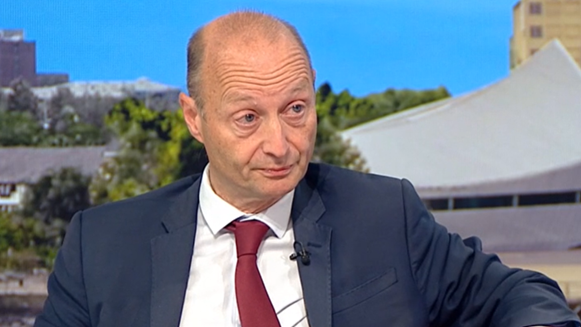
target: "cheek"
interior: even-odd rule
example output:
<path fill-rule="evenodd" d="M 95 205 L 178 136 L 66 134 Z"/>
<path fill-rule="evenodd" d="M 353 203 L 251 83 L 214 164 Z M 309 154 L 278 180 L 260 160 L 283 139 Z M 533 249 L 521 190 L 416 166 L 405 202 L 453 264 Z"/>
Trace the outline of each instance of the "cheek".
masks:
<path fill-rule="evenodd" d="M 316 116 L 309 121 L 309 122 L 301 132 L 300 135 L 302 138 L 302 149 L 308 151 L 312 150 L 314 148 L 316 137 L 317 125 L 316 120 Z"/>
<path fill-rule="evenodd" d="M 247 166 L 258 159 L 259 151 L 259 144 L 252 139 L 241 139 L 235 136 L 230 136 L 222 139 L 220 144 L 216 144 L 219 148 L 223 160 L 229 162 L 230 167 L 236 167 L 236 171 L 242 171 Z"/>

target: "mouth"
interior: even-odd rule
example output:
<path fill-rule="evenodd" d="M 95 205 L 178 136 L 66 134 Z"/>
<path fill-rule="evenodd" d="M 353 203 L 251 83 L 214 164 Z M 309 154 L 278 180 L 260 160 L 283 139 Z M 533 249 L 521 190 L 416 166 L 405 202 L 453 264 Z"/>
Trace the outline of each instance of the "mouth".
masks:
<path fill-rule="evenodd" d="M 287 176 L 291 171 L 293 166 L 289 165 L 290 166 L 266 168 L 262 169 L 261 168 L 262 173 L 268 177 L 277 178 L 279 178 Z"/>

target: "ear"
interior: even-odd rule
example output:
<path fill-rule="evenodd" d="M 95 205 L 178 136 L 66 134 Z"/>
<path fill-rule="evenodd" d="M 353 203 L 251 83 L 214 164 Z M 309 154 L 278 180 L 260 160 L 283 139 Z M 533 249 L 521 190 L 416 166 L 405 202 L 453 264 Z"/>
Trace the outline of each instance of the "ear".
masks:
<path fill-rule="evenodd" d="M 179 96 L 179 102 L 182 109 L 185 122 L 191 135 L 202 144 L 204 143 L 203 138 L 201 131 L 201 123 L 202 118 L 201 113 L 194 99 L 193 99 L 182 92 Z"/>

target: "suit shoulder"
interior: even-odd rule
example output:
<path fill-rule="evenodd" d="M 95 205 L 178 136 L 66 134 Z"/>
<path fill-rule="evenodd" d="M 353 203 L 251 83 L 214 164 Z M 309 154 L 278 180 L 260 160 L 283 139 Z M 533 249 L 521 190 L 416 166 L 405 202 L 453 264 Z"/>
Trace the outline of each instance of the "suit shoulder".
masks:
<path fill-rule="evenodd" d="M 155 190 L 130 198 L 97 206 L 92 208 L 86 209 L 83 213 L 84 221 L 89 217 L 97 216 L 102 218 L 110 216 L 122 216 L 126 217 L 149 216 L 153 213 L 162 212 L 168 208 L 173 201 L 187 191 L 199 177 L 199 174 L 186 177 Z"/>
<path fill-rule="evenodd" d="M 394 192 L 401 193 L 402 185 L 403 180 L 393 177 L 355 171 L 348 169 L 326 164 L 314 163 L 309 166 L 306 178 L 312 182 L 314 182 L 319 189 L 330 189 L 343 190 L 352 194 L 356 190 L 364 190 L 368 192 Z"/>

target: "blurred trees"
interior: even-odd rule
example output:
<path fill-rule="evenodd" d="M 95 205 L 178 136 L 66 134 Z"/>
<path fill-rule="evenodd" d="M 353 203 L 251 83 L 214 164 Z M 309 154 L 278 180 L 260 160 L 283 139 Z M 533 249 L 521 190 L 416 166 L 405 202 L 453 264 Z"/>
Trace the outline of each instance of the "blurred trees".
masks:
<path fill-rule="evenodd" d="M 8 95 L 6 94 L 0 89 L 0 112 L 6 111 L 8 107 Z"/>
<path fill-rule="evenodd" d="M 51 223 L 58 218 L 68 223 L 76 211 L 88 208 L 91 205 L 89 195 L 88 188 L 91 181 L 91 177 L 85 176 L 76 169 L 72 168 L 64 168 L 57 171 L 49 172 L 34 184 L 29 185 L 23 204 L 23 215 L 27 217 L 33 217 L 46 223 Z"/>
<path fill-rule="evenodd" d="M 364 172 L 368 172 L 365 160 L 357 148 L 351 145 L 350 140 L 343 140 L 327 115 L 319 118 L 318 123 L 315 149 L 313 155 L 313 161 L 318 162 L 322 162 L 343 167 L 354 170 Z"/>
<path fill-rule="evenodd" d="M 73 113 L 63 114 L 57 125 L 45 129 L 41 124 L 31 113 L 24 111 L 0 111 L 0 146 L 63 146 L 77 146 L 100 145 L 105 143 L 107 139 L 106 131 L 95 126 L 83 122 Z"/>
<path fill-rule="evenodd" d="M 353 96 L 346 89 L 336 95 L 329 83 L 323 83 L 317 90 L 316 94 L 317 112 L 319 122 L 317 134 L 317 141 L 314 156 L 314 160 L 328 163 L 360 171 L 367 171 L 365 160 L 355 146 L 351 145 L 349 140 L 343 140 L 340 135 L 340 131 L 362 123 L 410 108 L 434 101 L 449 97 L 450 95 L 446 89 L 442 87 L 436 89 L 420 91 L 387 89 L 385 92 L 373 94 L 359 98 Z"/>
<path fill-rule="evenodd" d="M 38 123 L 28 112 L 0 111 L 0 146 L 33 146 L 39 144 L 41 140 L 41 136 L 43 132 L 41 127 Z"/>
<path fill-rule="evenodd" d="M 147 192 L 192 174 L 201 172 L 208 161 L 203 146 L 191 136 L 184 122 L 181 110 L 153 110 L 151 104 L 160 108 L 173 107 L 162 99 L 148 98 L 148 104 L 130 97 L 120 102 L 113 98 L 96 96 L 75 97 L 68 88 L 59 88 L 50 101 L 40 102 L 25 82 L 17 81 L 11 87 L 12 92 L 7 95 L 0 91 L 0 146 L 53 146 L 98 145 L 113 139 L 115 145 L 115 155 L 104 160 L 98 172 L 92 176 L 83 176 L 78 170 L 67 168 L 50 172 L 30 186 L 21 211 L 16 213 L 0 213 L 0 267 L 15 263 L 5 254 L 15 251 L 34 252 L 45 266 L 50 266 L 68 223 L 75 212 L 91 206 L 119 200 Z M 316 91 L 318 125 L 313 161 L 327 163 L 361 171 L 367 171 L 365 160 L 355 146 L 340 136 L 341 131 L 370 120 L 449 96 L 445 88 L 421 91 L 391 89 L 364 97 L 355 97 L 345 90 L 335 94 L 329 83 L 324 83 Z"/>
<path fill-rule="evenodd" d="M 112 96 L 90 95 L 86 95 L 79 97 L 73 95 L 69 88 L 65 87 L 58 87 L 55 95 L 50 100 L 48 104 L 48 110 L 52 126 L 57 125 L 62 118 L 68 114 L 74 113 L 79 120 L 99 128 L 104 128 L 104 118 L 114 105 L 121 100 Z"/>
<path fill-rule="evenodd" d="M 38 100 L 32 91 L 29 84 L 25 80 L 21 79 L 17 79 L 11 83 L 10 88 L 12 92 L 8 97 L 8 103 L 7 110 L 13 112 L 28 112 L 34 115 L 38 114 Z"/>
<path fill-rule="evenodd" d="M 91 206 L 88 189 L 91 178 L 72 168 L 65 168 L 60 170 L 49 172 L 35 183 L 29 185 L 24 197 L 21 210 L 16 212 L 0 212 L 0 268 L 21 269 L 28 269 L 36 267 L 51 267 L 54 259 L 64 237 L 67 225 L 75 212 Z"/>
<path fill-rule="evenodd" d="M 410 108 L 416 107 L 421 105 L 450 97 L 450 94 L 445 87 L 441 86 L 435 89 L 422 90 L 418 91 L 407 89 L 398 90 L 390 88 L 381 93 L 370 94 L 368 97 L 377 107 L 380 115 L 382 116 Z"/>
<path fill-rule="evenodd" d="M 0 268 L 19 270 L 27 270 L 39 267 L 52 267 L 54 259 L 63 239 L 66 226 L 62 220 L 55 220 L 51 223 L 47 223 L 33 218 L 26 218 L 13 213 L 4 212 L 0 212 Z"/>
<path fill-rule="evenodd" d="M 89 97 L 74 97 L 68 88 L 58 88 L 56 95 L 46 102 L 41 101 L 36 97 L 27 83 L 22 80 L 16 80 L 10 87 L 11 92 L 7 95 L 0 91 L 0 146 L 80 146 L 105 144 L 108 140 L 107 130 L 103 125 L 103 117 L 118 100 L 113 98 Z"/>
<path fill-rule="evenodd" d="M 149 109 L 141 102 L 135 99 L 127 99 L 113 107 L 105 119 L 106 125 L 115 136 L 119 143 L 119 147 L 116 156 L 103 164 L 101 171 L 95 176 L 91 188 L 91 197 L 94 203 L 102 203 L 121 199 L 140 194 L 167 184 L 193 173 L 201 172 L 207 161 L 202 144 L 198 143 L 189 133 L 185 125 L 181 111 L 164 111 L 160 112 Z"/>
<path fill-rule="evenodd" d="M 329 83 L 324 83 L 317 90 L 317 111 L 320 116 L 328 116 L 332 124 L 338 129 L 343 130 L 368 121 L 427 103 L 446 98 L 450 96 L 449 92 L 444 87 L 428 90 L 416 91 L 407 89 L 397 90 L 391 88 L 381 93 L 376 93 L 363 97 L 359 98 L 352 96 L 346 89 L 336 95 L 333 91 Z"/>

